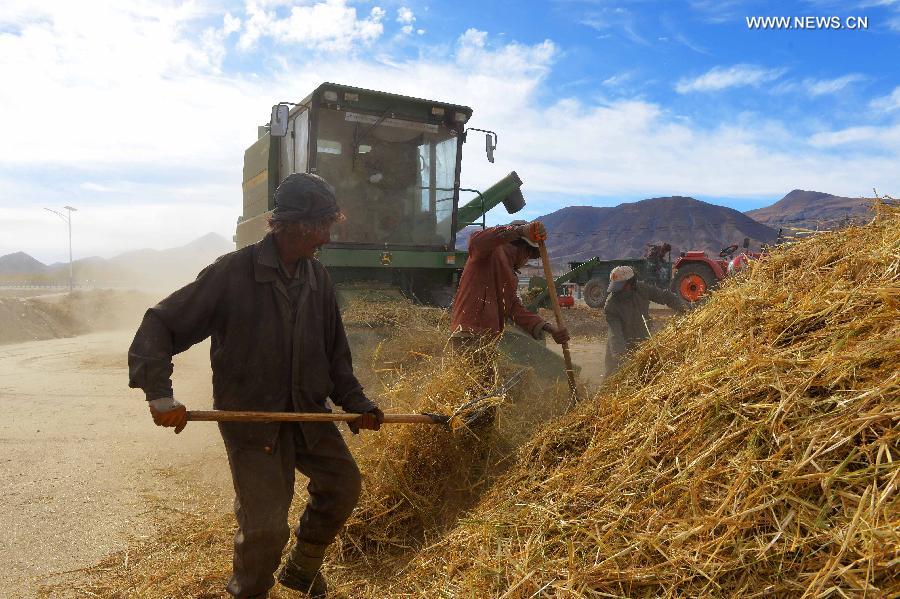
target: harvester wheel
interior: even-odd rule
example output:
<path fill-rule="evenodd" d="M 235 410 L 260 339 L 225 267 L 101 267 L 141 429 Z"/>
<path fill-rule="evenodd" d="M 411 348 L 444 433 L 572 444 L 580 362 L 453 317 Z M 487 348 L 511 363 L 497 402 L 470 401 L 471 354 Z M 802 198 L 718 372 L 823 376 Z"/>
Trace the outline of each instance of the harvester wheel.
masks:
<path fill-rule="evenodd" d="M 592 308 L 602 308 L 605 304 L 607 293 L 607 286 L 601 279 L 595 278 L 586 282 L 582 290 L 585 303 Z"/>
<path fill-rule="evenodd" d="M 674 291 L 684 300 L 690 302 L 696 302 L 709 292 L 716 282 L 715 276 L 709 267 L 703 264 L 686 264 L 677 270 L 673 283 Z"/>

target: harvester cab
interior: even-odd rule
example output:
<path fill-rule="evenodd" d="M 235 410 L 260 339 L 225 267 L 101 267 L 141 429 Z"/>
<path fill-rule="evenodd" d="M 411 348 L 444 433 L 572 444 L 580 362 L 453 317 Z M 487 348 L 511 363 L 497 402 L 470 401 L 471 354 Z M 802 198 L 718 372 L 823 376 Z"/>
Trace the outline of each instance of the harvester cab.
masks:
<path fill-rule="evenodd" d="M 334 227 L 331 243 L 321 249 L 317 258 L 326 265 L 340 290 L 355 282 L 366 282 L 366 288 L 380 287 L 401 291 L 404 295 L 428 303 L 448 305 L 467 255 L 455 249 L 456 233 L 467 225 L 477 223 L 489 209 L 503 202 L 511 214 L 524 207 L 519 176 L 512 173 L 483 193 L 459 188 L 462 148 L 472 111 L 469 107 L 334 84 L 324 83 L 298 104 L 283 102 L 274 106 L 269 124 L 259 128 L 257 141 L 245 152 L 243 184 L 243 213 L 238 220 L 235 241 L 238 248 L 254 243 L 265 235 L 267 219 L 274 207 L 274 191 L 284 178 L 295 172 L 317 173 L 334 186 L 345 220 Z M 485 133 L 487 155 L 492 161 L 498 138 L 494 132 L 477 130 Z M 467 205 L 459 206 L 460 192 L 476 195 Z"/>

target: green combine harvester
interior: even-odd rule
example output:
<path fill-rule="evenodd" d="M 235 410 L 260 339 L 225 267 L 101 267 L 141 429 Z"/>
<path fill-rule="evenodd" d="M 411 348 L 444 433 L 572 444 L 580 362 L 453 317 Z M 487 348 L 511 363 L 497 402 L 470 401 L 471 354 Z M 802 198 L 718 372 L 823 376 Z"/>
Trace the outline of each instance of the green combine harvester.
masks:
<path fill-rule="evenodd" d="M 341 304 L 357 295 L 389 301 L 401 294 L 419 303 L 448 307 L 452 301 L 468 253 L 455 250 L 456 234 L 469 225 L 485 225 L 485 213 L 502 203 L 511 215 L 525 206 L 519 177 L 514 171 L 484 191 L 459 187 L 463 145 L 472 131 L 484 133 L 486 156 L 491 163 L 497 140 L 495 132 L 465 127 L 473 112 L 469 107 L 329 83 L 324 83 L 298 104 L 283 102 L 273 106 L 270 122 L 258 129 L 258 140 L 245 151 L 243 178 L 243 213 L 238 219 L 235 240 L 238 249 L 260 240 L 266 232 L 267 219 L 274 207 L 274 192 L 280 182 L 292 172 L 317 173 L 333 185 L 346 220 L 333 228 L 332 242 L 318 252 L 317 258 L 326 266 L 335 283 Z M 539 365 L 543 376 L 565 378 L 562 358 L 511 326 L 500 347 L 514 362 Z M 348 335 L 355 355 L 367 359 L 382 333 L 369 327 L 348 327 Z"/>
<path fill-rule="evenodd" d="M 270 124 L 258 128 L 258 139 L 245 153 L 243 177 L 243 213 L 238 220 L 235 241 L 238 248 L 257 242 L 265 234 L 267 217 L 271 214 L 275 189 L 284 178 L 295 172 L 316 173 L 333 185 L 346 220 L 335 227 L 331 243 L 318 252 L 318 259 L 326 266 L 344 297 L 361 283 L 368 289 L 393 289 L 421 303 L 449 306 L 467 255 L 455 249 L 456 233 L 471 224 L 483 224 L 485 213 L 502 202 L 511 215 L 526 205 L 520 189 L 522 182 L 514 171 L 483 192 L 460 188 L 461 151 L 470 131 L 485 132 L 487 158 L 492 162 L 498 136 L 494 132 L 465 128 L 473 109 L 462 106 L 328 83 L 324 83 L 298 104 L 280 103 L 273 107 Z M 459 205 L 462 193 L 468 203 Z"/>

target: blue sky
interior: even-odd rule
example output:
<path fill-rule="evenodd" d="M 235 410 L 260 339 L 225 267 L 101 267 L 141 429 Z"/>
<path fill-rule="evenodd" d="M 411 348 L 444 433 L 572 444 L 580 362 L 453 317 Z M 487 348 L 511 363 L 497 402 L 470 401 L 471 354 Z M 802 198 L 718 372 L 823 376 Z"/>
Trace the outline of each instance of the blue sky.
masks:
<path fill-rule="evenodd" d="M 241 205 L 240 177 L 243 154 L 275 100 L 297 100 L 326 80 L 468 104 L 476 110 L 470 125 L 495 130 L 500 136 L 496 164 L 486 163 L 480 143 L 470 144 L 464 152 L 463 186 L 483 188 L 513 169 L 524 179 L 528 218 L 572 204 L 608 205 L 665 195 L 687 195 L 745 210 L 772 203 L 795 187 L 854 196 L 900 191 L 900 0 L 761 2 L 727 0 L 494 2 L 221 0 L 57 3 L 7 1 L 0 6 L 0 75 L 7 83 L 0 92 L 0 255 L 21 249 L 48 263 L 66 256 L 62 223 L 41 208 L 75 205 L 75 256 L 109 255 L 141 247 L 171 247 L 213 231 L 230 236 Z M 868 29 L 750 30 L 745 18 L 757 16 L 868 18 Z M 500 210 L 492 220 L 509 218 Z"/>

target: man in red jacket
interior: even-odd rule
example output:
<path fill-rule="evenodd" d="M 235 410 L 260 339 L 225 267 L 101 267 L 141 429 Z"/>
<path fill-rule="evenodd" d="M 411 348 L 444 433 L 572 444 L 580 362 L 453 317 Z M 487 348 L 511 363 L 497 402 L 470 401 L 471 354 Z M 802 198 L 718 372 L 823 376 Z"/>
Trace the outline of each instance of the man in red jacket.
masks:
<path fill-rule="evenodd" d="M 557 343 L 562 344 L 569 340 L 568 331 L 543 320 L 540 316 L 528 311 L 523 305 L 517 293 L 518 283 L 517 271 L 530 259 L 540 258 L 537 241 L 546 237 L 546 231 L 542 223 L 518 221 L 509 225 L 488 228 L 473 234 L 469 242 L 469 254 L 453 304 L 450 345 L 457 351 L 472 357 L 485 368 L 485 377 L 493 378 L 493 352 L 476 355 L 501 335 L 508 318 L 536 339 L 542 339 L 545 331 L 549 332 Z"/>

